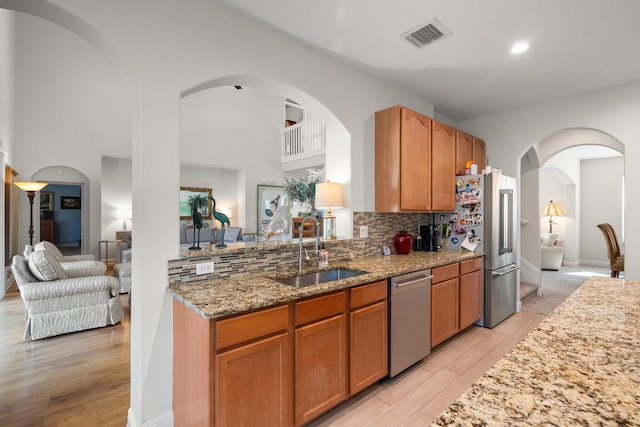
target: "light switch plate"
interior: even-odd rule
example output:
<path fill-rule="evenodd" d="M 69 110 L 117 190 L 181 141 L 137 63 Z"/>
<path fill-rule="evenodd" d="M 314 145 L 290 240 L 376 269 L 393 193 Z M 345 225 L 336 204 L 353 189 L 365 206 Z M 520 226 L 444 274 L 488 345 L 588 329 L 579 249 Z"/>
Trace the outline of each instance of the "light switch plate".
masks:
<path fill-rule="evenodd" d="M 214 262 L 202 262 L 204 263 L 200 263 L 196 264 L 196 275 L 210 274 L 214 273 Z"/>
<path fill-rule="evenodd" d="M 364 225 L 363 225 L 361 226 L 360 227 L 360 238 L 367 238 L 368 236 L 368 226 Z"/>

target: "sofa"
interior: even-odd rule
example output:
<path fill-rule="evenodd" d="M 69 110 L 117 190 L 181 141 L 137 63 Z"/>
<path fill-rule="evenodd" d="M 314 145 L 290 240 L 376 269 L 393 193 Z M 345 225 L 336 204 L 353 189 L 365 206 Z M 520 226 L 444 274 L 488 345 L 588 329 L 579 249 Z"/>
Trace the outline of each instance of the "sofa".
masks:
<path fill-rule="evenodd" d="M 109 276 L 68 277 L 64 269 L 50 251 L 40 250 L 30 254 L 28 259 L 20 255 L 14 255 L 11 268 L 25 306 L 25 328 L 23 339 L 35 340 L 68 333 L 117 324 L 125 315 L 119 296 L 119 284 L 117 279 Z"/>
<path fill-rule="evenodd" d="M 203 226 L 200 230 L 200 243 L 213 243 L 219 240 L 220 229 L 213 226 L 212 221 L 205 220 L 203 222 Z M 194 233 L 193 224 L 183 220 L 180 225 L 180 244 L 193 244 L 194 240 Z M 231 242 L 242 241 L 242 227 L 225 227 L 225 242 Z M 195 238 L 197 239 L 197 229 Z"/>
<path fill-rule="evenodd" d="M 543 233 L 540 238 L 541 260 L 541 269 L 546 270 L 554 270 L 556 271 L 560 269 L 562 264 L 564 253 L 563 241 L 558 240 L 558 234 L 547 233 Z"/>

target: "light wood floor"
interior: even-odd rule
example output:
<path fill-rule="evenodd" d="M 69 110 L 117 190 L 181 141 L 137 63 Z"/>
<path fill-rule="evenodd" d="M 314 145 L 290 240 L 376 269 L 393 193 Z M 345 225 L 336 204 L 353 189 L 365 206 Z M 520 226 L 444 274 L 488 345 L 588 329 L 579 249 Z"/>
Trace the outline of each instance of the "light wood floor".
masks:
<path fill-rule="evenodd" d="M 130 314 L 125 295 L 121 295 L 126 314 L 125 318 L 119 325 L 34 341 L 23 341 L 24 315 L 23 304 L 14 284 L 0 303 L 0 426 L 126 426 L 129 405 Z M 430 356 L 404 374 L 376 385 L 312 423 L 312 426 L 423 426 L 429 423 L 542 320 L 545 316 L 521 311 L 493 329 L 474 327 L 435 349 Z"/>
<path fill-rule="evenodd" d="M 130 314 L 125 295 L 121 295 L 126 316 L 118 325 L 27 342 L 22 339 L 24 328 L 24 306 L 14 283 L 4 298 L 0 302 L 0 426 L 126 426 L 129 405 L 130 323 Z"/>
<path fill-rule="evenodd" d="M 473 383 L 498 361 L 545 317 L 536 313 L 518 312 L 493 329 L 488 329 L 475 326 L 434 349 L 429 356 L 406 372 L 392 379 L 380 383 L 312 423 L 313 427 L 324 426 L 358 426 L 403 427 L 428 425 L 435 419 Z"/>

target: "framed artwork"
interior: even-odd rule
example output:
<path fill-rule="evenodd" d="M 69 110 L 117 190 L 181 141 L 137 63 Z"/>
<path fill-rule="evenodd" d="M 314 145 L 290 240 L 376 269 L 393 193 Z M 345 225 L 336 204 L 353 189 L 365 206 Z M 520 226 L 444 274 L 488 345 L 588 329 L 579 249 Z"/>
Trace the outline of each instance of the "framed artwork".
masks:
<path fill-rule="evenodd" d="M 61 196 L 60 199 L 60 208 L 63 209 L 81 209 L 81 197 L 69 196 Z"/>
<path fill-rule="evenodd" d="M 266 237 L 270 231 L 276 234 L 287 234 L 291 231 L 290 199 L 283 186 L 258 185 L 257 190 L 258 201 L 257 202 L 258 234 L 263 237 Z"/>
<path fill-rule="evenodd" d="M 53 211 L 53 192 L 42 192 L 41 190 L 40 195 L 40 210 L 43 211 Z"/>
<path fill-rule="evenodd" d="M 199 196 L 207 198 L 212 197 L 212 188 L 207 188 L 185 187 L 180 187 L 179 206 L 181 220 L 188 220 L 192 219 L 191 204 L 192 198 Z M 199 211 L 203 219 L 212 219 L 212 202 L 209 198 L 209 203 L 202 207 Z"/>

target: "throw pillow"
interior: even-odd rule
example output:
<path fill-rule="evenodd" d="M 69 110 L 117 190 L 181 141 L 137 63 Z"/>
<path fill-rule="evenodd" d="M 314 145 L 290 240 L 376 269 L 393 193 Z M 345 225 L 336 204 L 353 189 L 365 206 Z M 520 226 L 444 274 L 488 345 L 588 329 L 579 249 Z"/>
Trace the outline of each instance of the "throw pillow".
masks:
<path fill-rule="evenodd" d="M 25 248 L 23 254 L 23 255 L 25 259 L 28 259 L 29 255 L 33 252 L 34 248 L 33 246 L 27 244 L 26 246 L 25 244 Z"/>
<path fill-rule="evenodd" d="M 29 256 L 28 263 L 29 269 L 36 278 L 41 281 L 49 281 L 61 279 L 66 279 L 67 275 L 57 259 L 51 251 L 43 250 L 36 250 Z"/>
<path fill-rule="evenodd" d="M 63 259 L 63 255 L 56 246 L 52 243 L 48 241 L 42 241 L 38 243 L 37 243 L 34 248 L 35 251 L 43 250 L 50 251 L 56 258 L 59 261 Z"/>
<path fill-rule="evenodd" d="M 547 246 L 554 246 L 559 236 L 559 235 L 551 233 L 543 233 L 541 236 L 541 244 Z"/>

